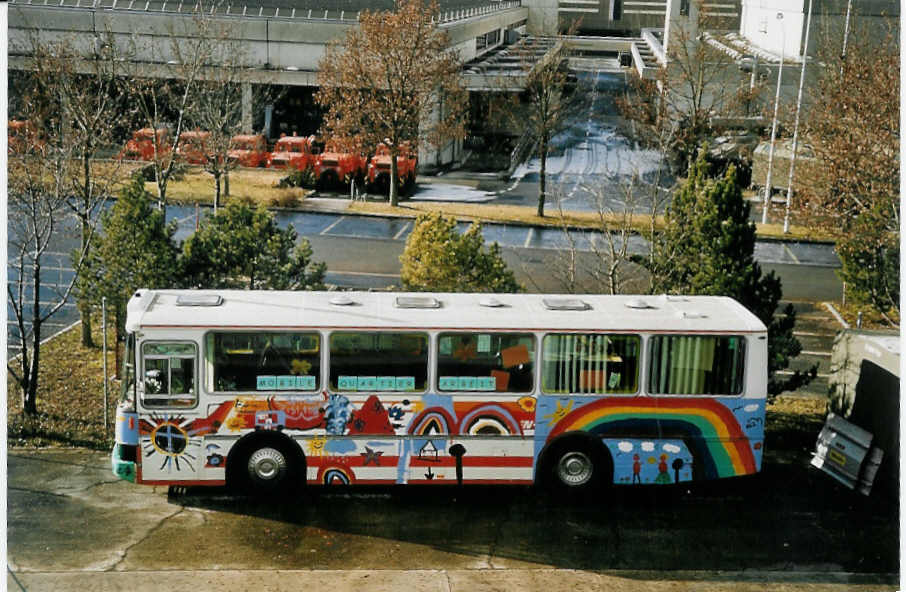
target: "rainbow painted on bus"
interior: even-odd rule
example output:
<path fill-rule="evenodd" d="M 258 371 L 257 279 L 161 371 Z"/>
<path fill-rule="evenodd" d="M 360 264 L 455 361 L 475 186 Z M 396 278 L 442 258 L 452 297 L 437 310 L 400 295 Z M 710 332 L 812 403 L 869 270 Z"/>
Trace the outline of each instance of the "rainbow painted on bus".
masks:
<path fill-rule="evenodd" d="M 766 328 L 733 299 L 710 297 L 643 297 L 605 296 L 192 291 L 139 291 L 128 305 L 129 341 L 113 458 L 114 474 L 137 483 L 160 485 L 237 485 L 265 493 L 288 485 L 419 484 L 549 484 L 566 490 L 605 485 L 666 484 L 751 475 L 761 470 L 766 394 Z"/>

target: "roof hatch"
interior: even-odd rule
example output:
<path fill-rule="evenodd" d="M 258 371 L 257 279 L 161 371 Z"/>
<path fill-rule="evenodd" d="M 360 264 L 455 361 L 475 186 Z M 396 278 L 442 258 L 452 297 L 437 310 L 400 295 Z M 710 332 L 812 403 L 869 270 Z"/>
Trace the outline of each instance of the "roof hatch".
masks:
<path fill-rule="evenodd" d="M 433 309 L 440 308 L 441 304 L 439 300 L 433 297 L 421 296 L 400 296 L 395 299 L 395 305 L 397 308 L 410 309 Z"/>
<path fill-rule="evenodd" d="M 590 310 L 592 307 L 586 302 L 580 299 L 574 298 L 546 298 L 542 300 L 543 304 L 548 310 L 571 311 L 581 311 Z"/>
<path fill-rule="evenodd" d="M 177 296 L 176 302 L 176 306 L 184 306 L 195 307 L 199 306 L 204 307 L 213 307 L 220 306 L 223 302 L 222 296 L 215 294 L 181 294 Z"/>

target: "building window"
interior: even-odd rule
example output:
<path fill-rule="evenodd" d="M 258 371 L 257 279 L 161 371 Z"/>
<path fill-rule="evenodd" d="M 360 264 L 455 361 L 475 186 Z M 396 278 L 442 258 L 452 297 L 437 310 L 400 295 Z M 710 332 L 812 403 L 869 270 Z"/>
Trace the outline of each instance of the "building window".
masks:
<path fill-rule="evenodd" d="M 622 0 L 611 0 L 611 20 L 621 20 L 622 16 Z"/>

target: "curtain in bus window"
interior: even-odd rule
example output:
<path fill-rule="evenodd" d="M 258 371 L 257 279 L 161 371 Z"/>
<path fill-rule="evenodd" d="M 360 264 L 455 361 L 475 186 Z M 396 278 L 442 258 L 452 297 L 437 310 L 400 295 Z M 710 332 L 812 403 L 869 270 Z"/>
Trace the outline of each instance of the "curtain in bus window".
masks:
<path fill-rule="evenodd" d="M 609 393 L 631 393 L 637 390 L 639 338 L 635 336 L 596 334 L 562 334 L 545 336 L 542 349 L 542 388 L 545 393 L 582 393 L 586 394 Z"/>
<path fill-rule="evenodd" d="M 742 337 L 716 336 L 654 336 L 651 341 L 651 372 L 650 389 L 652 393 L 663 394 L 738 394 L 742 392 L 742 384 L 744 357 Z"/>
<path fill-rule="evenodd" d="M 533 364 L 534 358 L 534 336 L 529 334 L 479 333 L 447 333 L 438 336 L 438 388 L 442 391 L 471 391 L 528 392 L 534 388 Z"/>

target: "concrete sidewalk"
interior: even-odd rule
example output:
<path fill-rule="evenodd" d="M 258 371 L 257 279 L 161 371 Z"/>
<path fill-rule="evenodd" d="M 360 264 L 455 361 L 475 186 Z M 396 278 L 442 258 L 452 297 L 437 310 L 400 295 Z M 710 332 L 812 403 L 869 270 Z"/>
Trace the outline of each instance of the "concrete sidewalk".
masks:
<path fill-rule="evenodd" d="M 794 590 L 861 591 L 896 590 L 896 577 L 890 576 L 781 572 L 597 572 L 563 569 L 388 570 L 222 570 L 186 571 L 7 573 L 8 591 L 49 592 L 70 591 L 102 592 L 128 590 L 135 592 L 170 590 L 217 591 L 266 590 L 270 592 L 296 592 L 300 590 L 329 590 L 333 592 L 355 592 L 404 590 L 408 592 L 470 592 L 528 590 L 589 592 L 593 591 L 624 592 L 643 590 L 671 592 L 690 590 L 701 592 L 785 592 Z"/>

